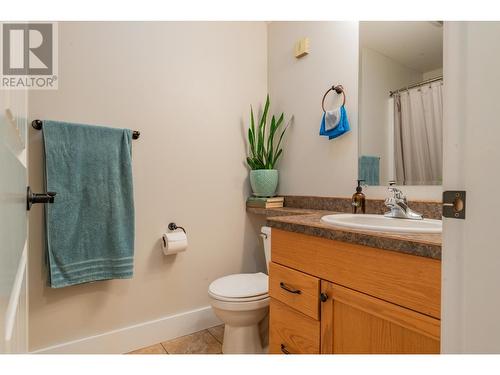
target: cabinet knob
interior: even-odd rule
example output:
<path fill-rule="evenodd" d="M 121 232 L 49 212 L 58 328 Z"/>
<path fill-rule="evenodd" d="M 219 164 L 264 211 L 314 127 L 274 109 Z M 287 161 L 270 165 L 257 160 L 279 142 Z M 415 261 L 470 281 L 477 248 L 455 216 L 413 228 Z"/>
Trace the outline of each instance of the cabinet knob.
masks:
<path fill-rule="evenodd" d="M 328 295 L 325 293 L 320 293 L 320 301 L 322 302 L 326 302 L 328 299 Z"/>

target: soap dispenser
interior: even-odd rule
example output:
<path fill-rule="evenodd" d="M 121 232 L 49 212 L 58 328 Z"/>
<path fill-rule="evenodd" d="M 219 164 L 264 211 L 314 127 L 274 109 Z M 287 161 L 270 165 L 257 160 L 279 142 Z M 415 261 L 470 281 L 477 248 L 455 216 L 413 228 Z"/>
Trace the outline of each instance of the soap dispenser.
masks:
<path fill-rule="evenodd" d="M 352 197 L 352 211 L 354 214 L 359 213 L 365 214 L 365 199 L 366 201 L 365 195 L 362 191 L 361 182 L 365 181 L 363 180 L 357 180 L 357 183 L 356 192 Z"/>

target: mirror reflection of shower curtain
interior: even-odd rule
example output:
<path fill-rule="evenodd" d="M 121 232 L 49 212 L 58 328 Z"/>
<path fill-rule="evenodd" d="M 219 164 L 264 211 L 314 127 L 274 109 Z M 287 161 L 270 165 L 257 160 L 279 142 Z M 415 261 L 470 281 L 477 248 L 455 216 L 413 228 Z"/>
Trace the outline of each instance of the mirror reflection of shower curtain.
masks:
<path fill-rule="evenodd" d="M 431 84 L 405 91 L 394 95 L 394 136 L 396 180 L 398 184 L 413 185 L 437 185 L 442 184 L 442 115 L 443 111 L 442 98 L 442 80 Z"/>

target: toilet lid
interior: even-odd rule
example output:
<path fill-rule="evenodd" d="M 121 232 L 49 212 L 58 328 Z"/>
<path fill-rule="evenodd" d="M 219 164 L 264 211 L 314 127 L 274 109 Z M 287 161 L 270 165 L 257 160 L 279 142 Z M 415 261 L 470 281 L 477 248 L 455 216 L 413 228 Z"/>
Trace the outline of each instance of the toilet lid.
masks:
<path fill-rule="evenodd" d="M 267 294 L 268 290 L 268 277 L 266 274 L 259 272 L 260 273 L 248 274 L 234 274 L 220 278 L 212 282 L 209 287 L 209 292 L 215 295 L 228 298 L 247 298 Z"/>

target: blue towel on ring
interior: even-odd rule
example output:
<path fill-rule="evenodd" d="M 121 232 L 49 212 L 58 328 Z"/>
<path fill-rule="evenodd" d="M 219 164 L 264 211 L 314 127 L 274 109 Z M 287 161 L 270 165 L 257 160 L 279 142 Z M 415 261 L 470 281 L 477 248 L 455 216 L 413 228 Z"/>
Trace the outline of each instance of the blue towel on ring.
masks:
<path fill-rule="evenodd" d="M 132 134 L 130 130 L 43 120 L 43 134 L 45 153 L 45 174 L 47 191 L 57 192 L 54 203 L 45 205 L 46 221 L 46 253 L 49 272 L 49 285 L 53 288 L 57 288 L 99 280 L 132 278 L 133 274 L 134 230 L 134 211 L 131 157 L 131 144 Z"/>
<path fill-rule="evenodd" d="M 319 134 L 323 136 L 327 136 L 330 140 L 338 137 L 350 131 L 350 127 L 345 107 L 342 105 L 340 108 L 340 119 L 337 126 L 330 130 L 326 130 L 325 127 L 327 113 L 326 111 L 323 115 Z"/>

